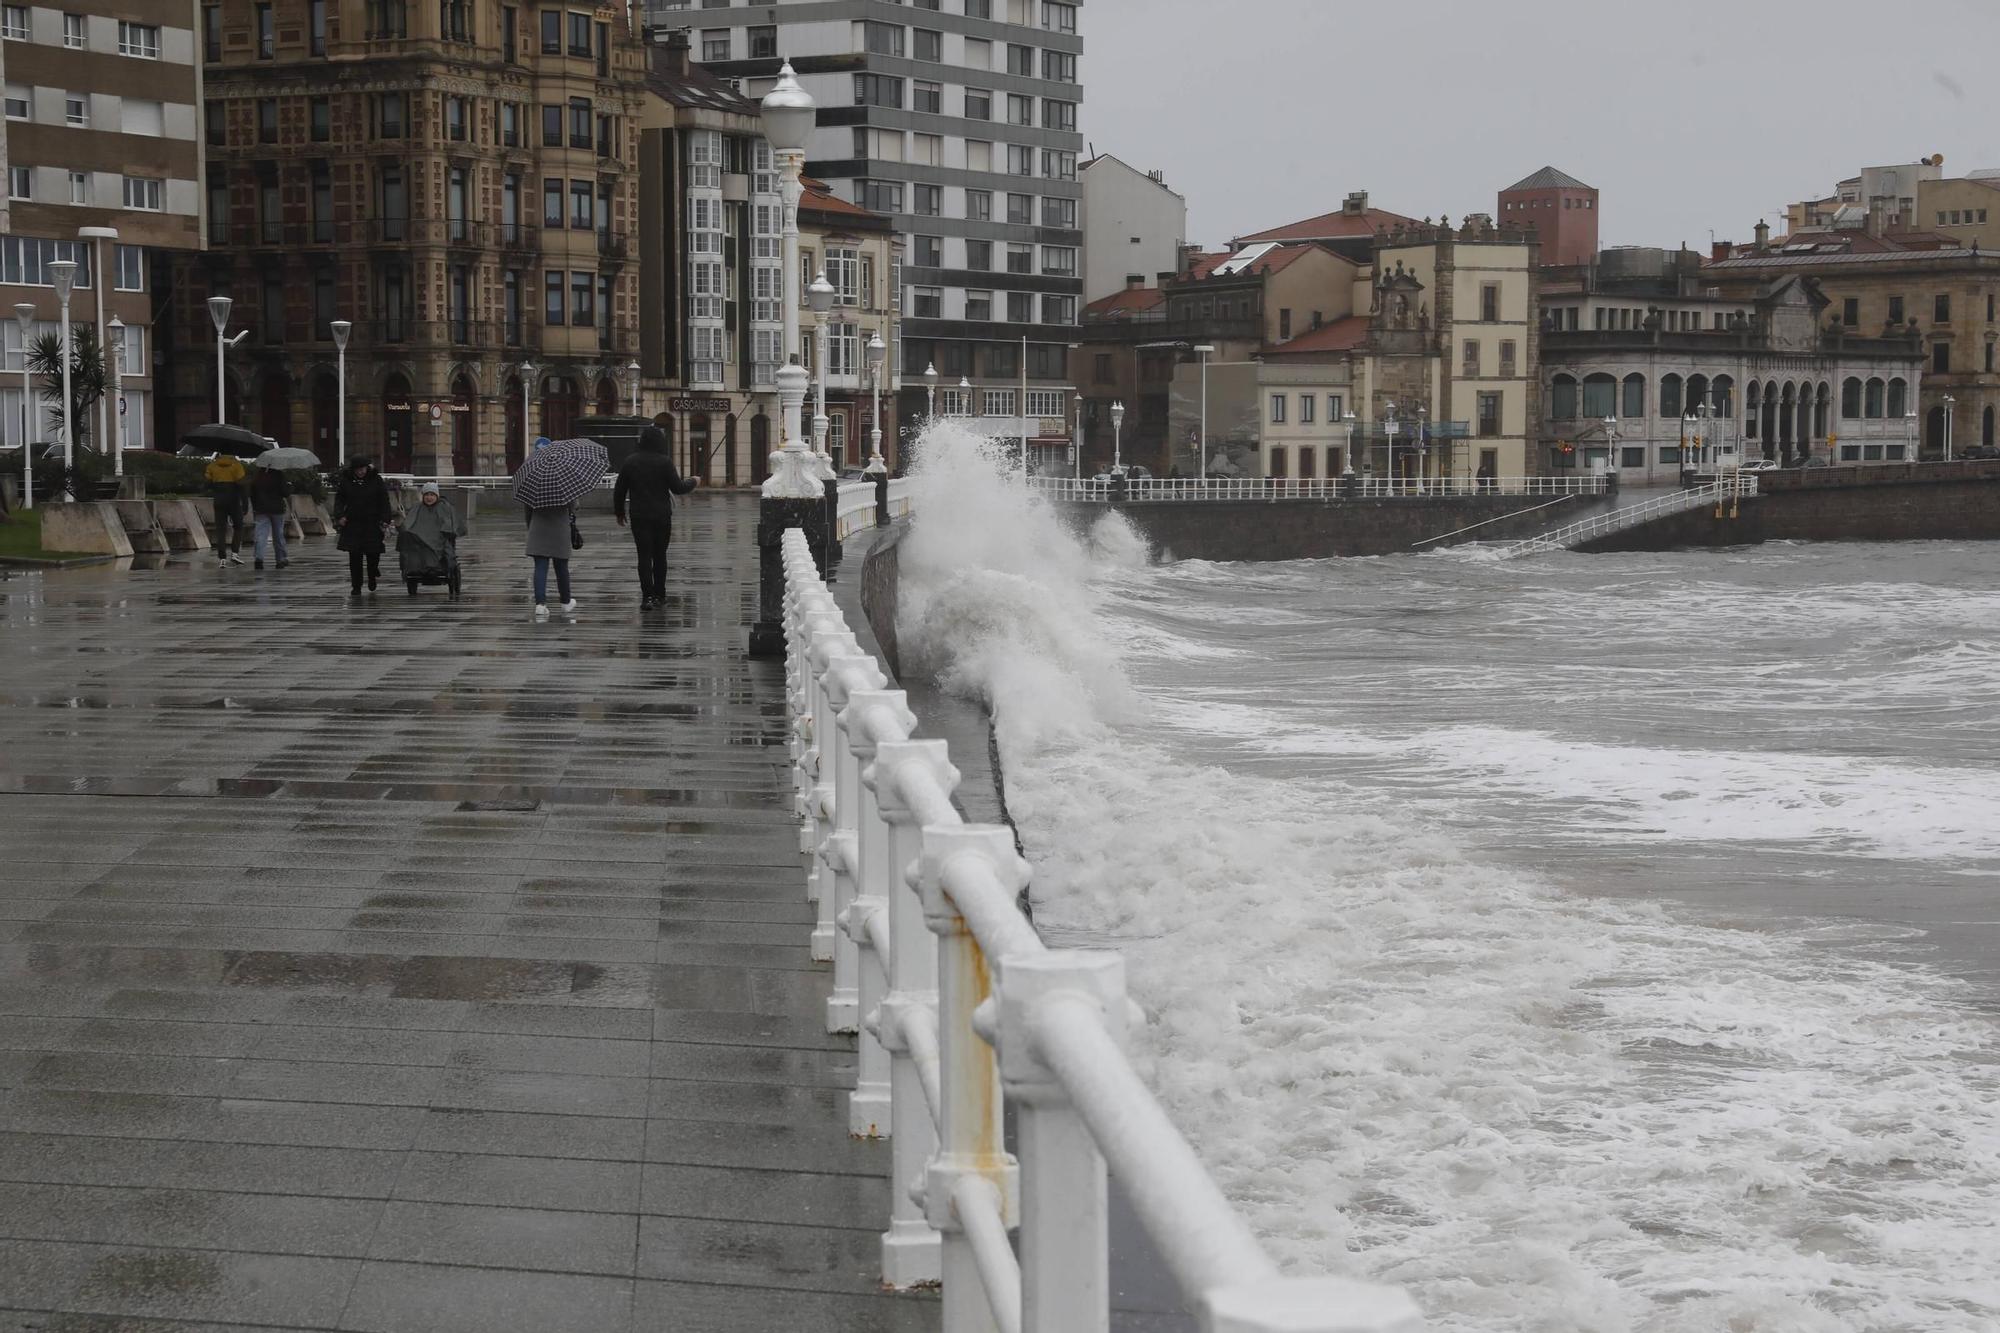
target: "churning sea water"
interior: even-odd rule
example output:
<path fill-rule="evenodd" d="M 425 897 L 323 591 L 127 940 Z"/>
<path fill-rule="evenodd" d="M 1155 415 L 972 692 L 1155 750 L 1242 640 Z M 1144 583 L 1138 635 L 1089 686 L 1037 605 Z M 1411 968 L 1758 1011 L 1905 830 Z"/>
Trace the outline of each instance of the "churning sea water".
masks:
<path fill-rule="evenodd" d="M 1058 938 L 1121 950 L 1150 1021 L 1134 1047 L 1164 1105 L 1285 1265 L 1407 1284 L 1437 1329 L 1535 1333 L 1993 1330 L 2000 1317 L 2000 548 L 1968 544 L 1827 545 L 1498 562 L 1482 552 L 1258 565 L 1145 564 L 1139 543 L 1114 519 L 1080 541 L 948 428 L 933 432 L 917 482 L 920 519 L 902 555 L 905 653 L 993 705 L 1011 809 L 1035 863 L 1038 921 Z"/>

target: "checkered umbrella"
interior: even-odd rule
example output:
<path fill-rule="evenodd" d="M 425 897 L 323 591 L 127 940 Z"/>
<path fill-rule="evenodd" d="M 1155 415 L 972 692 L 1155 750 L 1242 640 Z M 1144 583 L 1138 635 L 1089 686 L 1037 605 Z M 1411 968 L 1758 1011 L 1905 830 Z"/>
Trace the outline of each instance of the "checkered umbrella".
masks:
<path fill-rule="evenodd" d="M 600 485 L 609 468 L 608 455 L 604 446 L 590 439 L 577 438 L 554 441 L 534 451 L 514 476 L 512 490 L 516 499 L 529 508 L 557 508 L 567 506 Z"/>

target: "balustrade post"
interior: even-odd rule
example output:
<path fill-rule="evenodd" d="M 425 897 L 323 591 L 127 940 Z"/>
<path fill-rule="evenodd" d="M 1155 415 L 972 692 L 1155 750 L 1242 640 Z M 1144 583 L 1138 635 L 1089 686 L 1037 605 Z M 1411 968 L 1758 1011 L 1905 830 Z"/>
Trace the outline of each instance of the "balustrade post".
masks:
<path fill-rule="evenodd" d="M 808 623 L 815 628 L 810 640 L 807 670 L 810 683 L 812 748 L 807 752 L 811 758 L 810 783 L 804 799 L 806 848 L 809 858 L 808 898 L 818 903 L 817 920 L 811 938 L 811 957 L 816 961 L 832 961 L 835 953 L 836 891 L 833 876 L 821 853 L 832 827 L 838 736 L 824 681 L 825 664 L 834 657 L 854 655 L 860 651 L 853 635 L 845 630 L 845 620 L 837 620 L 838 630 L 827 622 L 834 618 L 818 617 Z"/>
<path fill-rule="evenodd" d="M 855 941 L 840 926 L 852 907 L 856 891 L 860 793 L 859 766 L 851 747 L 851 738 L 839 719 L 854 685 L 878 690 L 887 682 L 872 656 L 861 654 L 848 634 L 846 651 L 822 660 L 821 681 L 830 718 L 822 748 L 823 785 L 831 791 L 831 818 L 819 852 L 830 881 L 830 904 L 822 900 L 823 919 L 830 905 L 833 934 L 834 984 L 826 1009 L 827 1031 L 837 1033 L 856 1032 L 859 1025 L 859 951 Z M 826 750 L 829 742 L 832 750 L 830 762 Z"/>
<path fill-rule="evenodd" d="M 1038 1033 L 1049 1024 L 1096 1023 L 1123 1048 L 1128 1013 L 1122 957 L 1107 951 L 1064 950 L 998 961 L 998 1048 L 1003 1089 L 1017 1110 L 1016 1139 L 1021 1165 L 1021 1226 L 1019 1244 L 1023 1292 L 1023 1327 L 1041 1333 L 1108 1333 L 1110 1292 L 1108 1274 L 1108 1197 L 1104 1159 L 1069 1093 L 1038 1054 Z"/>
<path fill-rule="evenodd" d="M 925 1208 L 932 1226 L 941 1233 L 944 1333 L 998 1333 L 970 1241 L 952 1205 L 953 1188 L 967 1175 L 987 1179 L 999 1193 L 1003 1223 L 1011 1228 L 1018 1218 L 1018 1167 L 1003 1148 L 1001 1091 L 995 1054 L 975 1032 L 975 1013 L 990 996 L 993 972 L 945 886 L 948 870 L 959 858 L 972 857 L 986 861 L 1012 898 L 1027 881 L 1027 867 L 1014 851 L 1012 831 L 997 826 L 933 824 L 923 829 L 922 890 L 926 924 L 938 940 L 939 998 L 938 1021 L 942 1097 L 939 1149 L 925 1176 Z"/>
<path fill-rule="evenodd" d="M 1424 1333 L 1424 1320 L 1412 1298 L 1400 1288 L 1341 1278 L 1294 1278 L 1256 1281 L 1214 1290 L 1204 1294 L 1201 1333 Z"/>
<path fill-rule="evenodd" d="M 921 772 L 947 797 L 961 777 L 949 761 L 947 743 L 939 739 L 880 743 L 863 779 L 874 792 L 886 827 L 885 867 L 891 938 L 889 993 L 881 1008 L 881 1042 L 891 1057 L 891 1220 L 882 1242 L 882 1279 L 891 1288 L 907 1288 L 941 1279 L 940 1235 L 927 1219 L 922 1202 L 925 1175 L 937 1148 L 937 1132 L 908 1035 L 913 1022 L 936 1025 L 938 941 L 929 932 L 920 891 L 922 840 L 918 812 L 906 797 L 903 782 Z"/>
<path fill-rule="evenodd" d="M 817 739 L 814 733 L 815 696 L 819 687 L 810 669 L 810 653 L 815 632 L 844 632 L 845 622 L 813 572 L 797 592 L 795 621 L 788 629 L 788 640 L 796 652 L 788 650 L 788 681 L 794 688 L 791 746 L 795 777 L 795 809 L 800 821 L 800 847 L 808 901 L 818 901 L 820 882 L 816 858 L 817 830 L 809 799 L 818 777 Z"/>
<path fill-rule="evenodd" d="M 891 1056 L 882 1041 L 882 1005 L 889 991 L 889 974 L 895 945 L 892 937 L 888 956 L 876 952 L 868 925 L 871 918 L 881 915 L 886 926 L 894 885 L 893 868 L 887 863 L 888 835 L 874 788 L 864 779 L 877 751 L 875 720 L 886 716 L 891 730 L 906 737 L 917 721 L 902 690 L 851 690 L 839 720 L 857 768 L 858 808 L 853 902 L 839 923 L 859 950 L 859 1011 L 861 1022 L 857 1084 L 849 1100 L 849 1132 L 861 1137 L 878 1137 L 892 1132 Z"/>

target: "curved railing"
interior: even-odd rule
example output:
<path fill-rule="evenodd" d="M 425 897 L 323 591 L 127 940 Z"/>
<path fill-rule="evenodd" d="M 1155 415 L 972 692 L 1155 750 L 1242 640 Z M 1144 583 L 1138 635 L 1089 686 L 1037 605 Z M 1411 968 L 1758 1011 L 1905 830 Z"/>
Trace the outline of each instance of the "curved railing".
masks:
<path fill-rule="evenodd" d="M 893 1288 L 941 1283 L 944 1333 L 1101 1333 L 1109 1327 L 1107 1167 L 1114 1172 L 1191 1308 L 1209 1333 L 1417 1333 L 1423 1321 L 1402 1290 L 1337 1278 L 1285 1278 L 1141 1081 L 1124 1051 L 1128 1026 L 1142 1019 L 1126 995 L 1123 960 L 1116 952 L 1048 949 L 1016 905 L 1030 875 L 1008 827 L 966 824 L 951 801 L 958 778 L 942 740 L 914 739 L 918 720 L 873 657 L 862 651 L 818 571 L 803 531 L 785 532 L 787 682 L 806 895 L 818 904 L 812 955 L 834 964 L 827 1028 L 859 1034 L 858 1080 L 848 1103 L 851 1133 L 892 1138 L 891 1220 L 882 1241 L 882 1281 Z M 1006 1106 L 1014 1109 L 1018 1158 L 1005 1150 Z"/>
<path fill-rule="evenodd" d="M 1746 498 L 1758 495 L 1758 482 L 1756 473 L 1732 471 L 1714 481 L 1661 495 L 1650 500 L 1589 517 L 1551 531 L 1501 548 L 1500 555 L 1509 558 L 1572 548 L 1587 541 L 1664 517 L 1734 498 Z"/>
<path fill-rule="evenodd" d="M 1606 474 L 1588 473 L 1577 476 L 1395 479 L 1371 477 L 1281 478 L 1275 477 L 1188 479 L 1127 478 L 1123 498 L 1135 502 L 1178 502 L 1311 499 L 1329 500 L 1348 499 L 1430 498 L 1485 495 L 1528 496 L 1600 495 L 1608 490 Z M 1114 495 L 1114 483 L 1092 479 L 1031 477 L 1028 484 L 1050 500 L 1104 502 Z"/>
<path fill-rule="evenodd" d="M 875 481 L 843 482 L 838 488 L 835 510 L 835 536 L 843 542 L 856 532 L 876 526 L 877 493 Z M 888 512 L 891 520 L 909 516 L 911 505 L 908 478 L 891 478 L 888 482 Z"/>

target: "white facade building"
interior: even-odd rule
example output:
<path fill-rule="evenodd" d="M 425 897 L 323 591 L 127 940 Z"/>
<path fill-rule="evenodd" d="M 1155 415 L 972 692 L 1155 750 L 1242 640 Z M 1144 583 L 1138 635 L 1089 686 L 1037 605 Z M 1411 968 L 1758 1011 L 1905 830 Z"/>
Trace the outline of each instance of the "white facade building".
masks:
<path fill-rule="evenodd" d="M 1186 239 L 1186 198 L 1165 185 L 1162 172 L 1142 172 L 1112 155 L 1102 154 L 1082 164 L 1084 252 L 1083 269 L 1085 305 L 1130 287 L 1158 285 L 1160 275 L 1176 272 Z"/>

